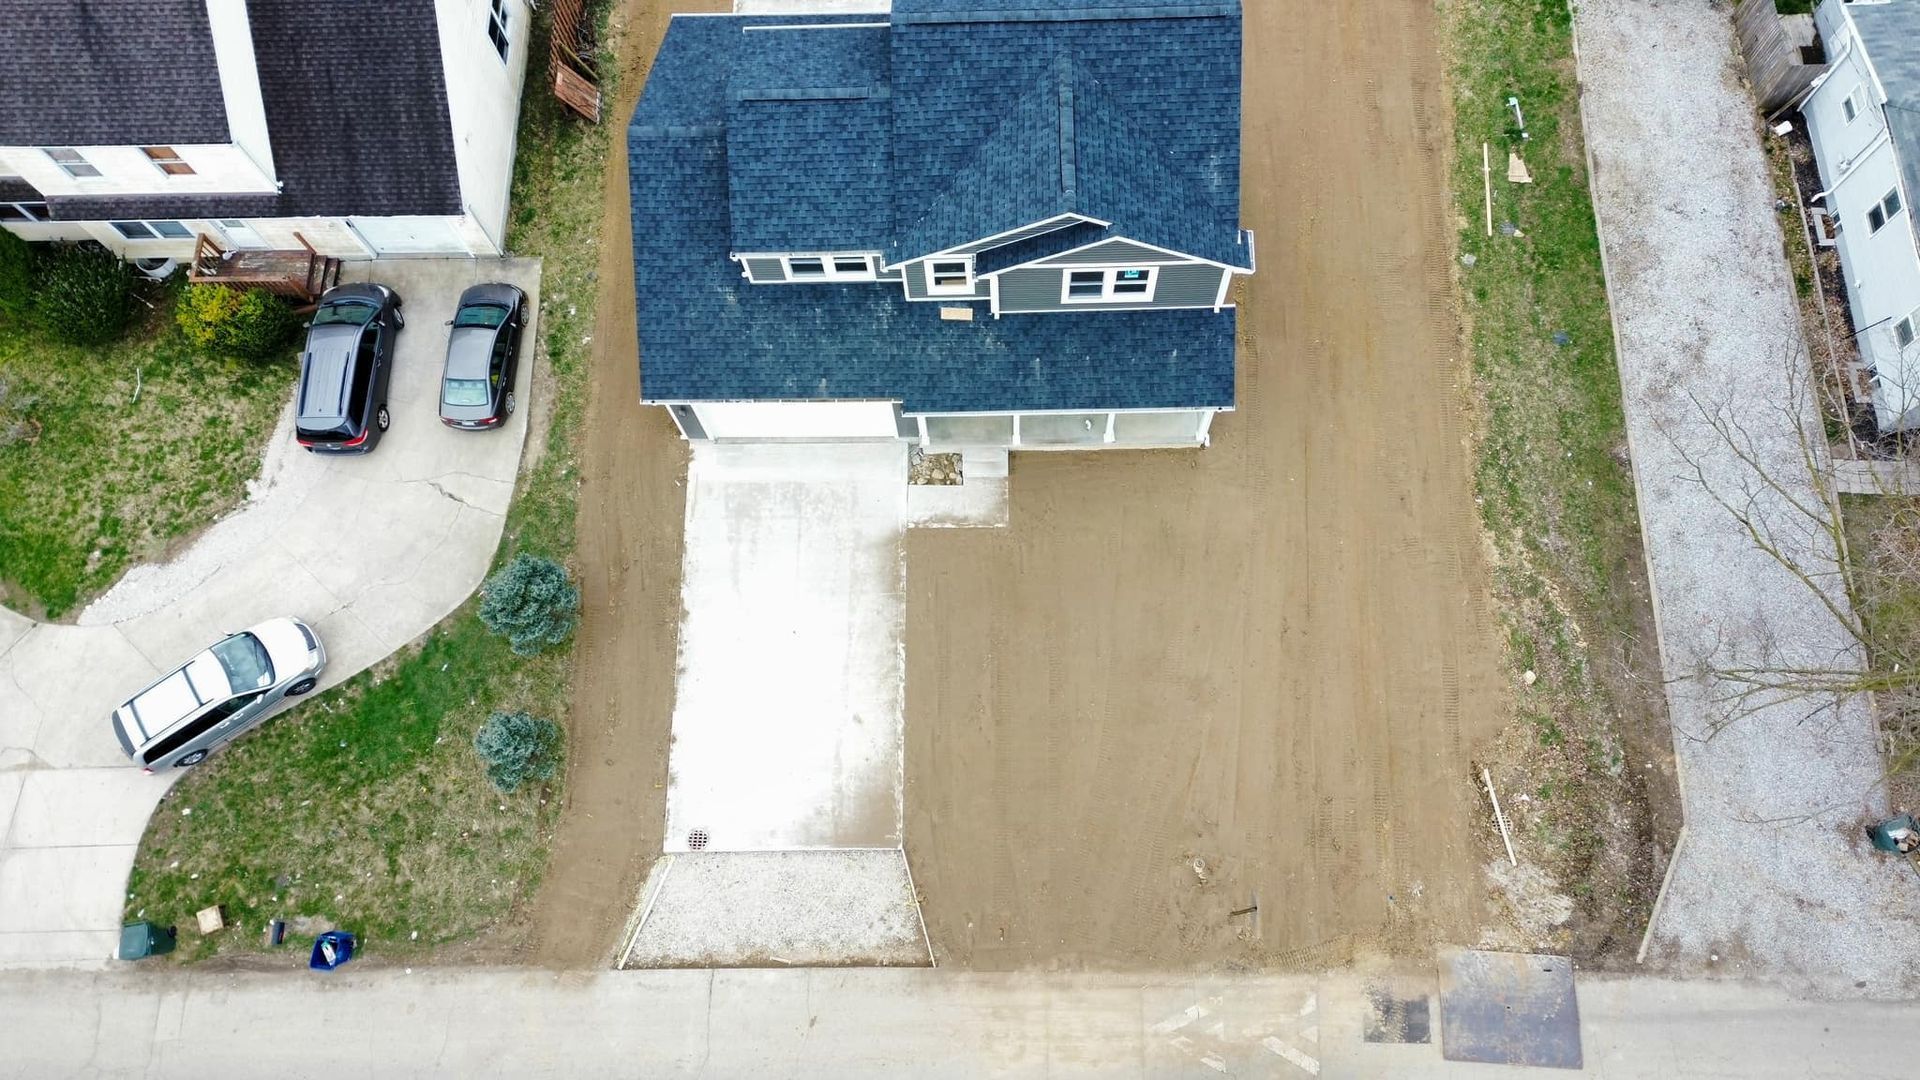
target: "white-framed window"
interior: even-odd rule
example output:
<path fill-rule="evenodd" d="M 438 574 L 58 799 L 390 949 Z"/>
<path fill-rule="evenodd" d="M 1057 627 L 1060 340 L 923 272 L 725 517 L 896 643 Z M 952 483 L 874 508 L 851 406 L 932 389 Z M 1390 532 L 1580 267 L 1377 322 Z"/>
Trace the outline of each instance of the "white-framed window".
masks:
<path fill-rule="evenodd" d="M 783 255 L 782 260 L 787 280 L 794 282 L 823 281 L 875 281 L 874 256 L 857 254 Z"/>
<path fill-rule="evenodd" d="M 0 202 L 0 222 L 24 222 L 35 223 L 50 221 L 50 214 L 47 203 L 36 201 L 30 202 Z"/>
<path fill-rule="evenodd" d="M 1100 269 L 1070 269 L 1063 272 L 1061 302 L 1066 303 L 1102 303 L 1149 302 L 1153 299 L 1157 285 L 1157 267 L 1123 267 Z"/>
<path fill-rule="evenodd" d="M 490 0 L 490 7 L 487 30 L 489 38 L 503 63 L 507 60 L 510 49 L 510 37 L 508 32 L 509 18 L 509 0 Z"/>
<path fill-rule="evenodd" d="M 1902 209 L 1899 191 L 1895 188 L 1891 190 L 1876 204 L 1868 212 L 1867 219 L 1870 233 L 1878 231 Z"/>
<path fill-rule="evenodd" d="M 127 240 L 186 239 L 193 236 L 193 232 L 177 220 L 128 220 L 124 221 L 113 221 L 108 223 Z"/>
<path fill-rule="evenodd" d="M 971 257 L 929 259 L 924 263 L 927 294 L 935 296 L 972 295 L 976 291 Z"/>
<path fill-rule="evenodd" d="M 76 150 L 69 147 L 53 147 L 44 149 L 47 156 L 57 164 L 71 177 L 78 179 L 97 178 L 102 176 L 101 171 Z"/>
<path fill-rule="evenodd" d="M 1896 322 L 1893 327 L 1893 334 L 1896 346 L 1901 349 L 1905 349 L 1916 340 L 1916 329 L 1920 324 L 1920 308 L 1918 308 Z"/>
<path fill-rule="evenodd" d="M 1851 124 L 1865 108 L 1865 86 L 1856 84 L 1842 102 L 1843 113 L 1846 123 Z"/>
<path fill-rule="evenodd" d="M 140 149 L 149 162 L 166 175 L 174 176 L 195 174 L 194 168 L 184 160 L 174 148 L 165 146 L 145 146 Z"/>

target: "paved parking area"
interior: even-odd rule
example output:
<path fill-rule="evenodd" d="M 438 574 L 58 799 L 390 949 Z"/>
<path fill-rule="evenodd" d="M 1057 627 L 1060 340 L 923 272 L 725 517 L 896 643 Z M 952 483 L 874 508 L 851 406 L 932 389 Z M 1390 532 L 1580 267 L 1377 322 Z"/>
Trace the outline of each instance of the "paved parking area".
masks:
<path fill-rule="evenodd" d="M 906 446 L 890 443 L 696 446 L 688 476 L 680 663 L 673 719 L 665 848 L 668 852 L 900 846 L 906 471 Z"/>
<path fill-rule="evenodd" d="M 275 432 L 249 501 L 169 563 L 136 568 L 83 612 L 76 625 L 40 625 L 0 608 L 0 966 L 101 963 L 116 949 L 126 879 L 151 810 L 177 774 L 149 778 L 127 764 L 106 722 L 112 708 L 146 681 L 231 631 L 275 615 L 294 614 L 315 625 L 331 654 L 324 684 L 342 681 L 408 643 L 465 600 L 481 581 L 499 541 L 525 438 L 537 318 L 528 328 L 518 376 L 519 413 L 500 432 L 454 433 L 437 422 L 436 398 L 448 320 L 460 290 L 479 281 L 510 280 L 527 290 L 537 312 L 540 265 L 534 260 L 392 260 L 348 265 L 346 280 L 379 280 L 399 290 L 405 306 L 389 400 L 394 424 L 375 452 L 363 458 L 318 458 L 292 445 L 290 412 Z"/>

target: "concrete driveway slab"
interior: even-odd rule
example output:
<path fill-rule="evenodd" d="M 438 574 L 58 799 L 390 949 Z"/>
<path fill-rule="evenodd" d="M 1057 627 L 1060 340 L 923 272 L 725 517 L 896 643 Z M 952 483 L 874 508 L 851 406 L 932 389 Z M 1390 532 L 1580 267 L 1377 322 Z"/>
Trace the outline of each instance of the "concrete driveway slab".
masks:
<path fill-rule="evenodd" d="M 830 848 L 900 846 L 906 455 L 904 444 L 715 445 L 695 447 L 688 475 L 680 662 L 672 726 L 666 851 Z"/>
<path fill-rule="evenodd" d="M 147 819 L 171 778 L 147 778 L 127 764 L 106 720 L 129 693 L 224 635 L 269 617 L 295 613 L 316 627 L 331 655 L 323 686 L 343 681 L 417 637 L 473 594 L 496 550 L 524 444 L 538 329 L 537 313 L 526 330 L 515 387 L 521 410 L 500 430 L 478 433 L 449 430 L 436 417 L 446 323 L 462 289 L 483 280 L 520 284 L 538 311 L 540 267 L 535 261 L 459 259 L 360 263 L 348 266 L 344 280 L 380 280 L 400 292 L 408 325 L 399 336 L 389 400 L 394 425 L 374 453 L 362 458 L 320 458 L 292 444 L 290 411 L 271 440 L 247 502 L 168 563 L 137 567 L 81 614 L 77 625 L 41 625 L 0 610 L 0 913 L 0 966 L 99 963 L 116 948 L 126 879 Z"/>
<path fill-rule="evenodd" d="M 160 797 L 172 785 L 164 778 L 135 772 L 123 764 L 112 768 L 44 769 L 25 772 L 8 839 L 13 848 L 82 847 L 121 842 L 133 822 L 143 827 Z"/>

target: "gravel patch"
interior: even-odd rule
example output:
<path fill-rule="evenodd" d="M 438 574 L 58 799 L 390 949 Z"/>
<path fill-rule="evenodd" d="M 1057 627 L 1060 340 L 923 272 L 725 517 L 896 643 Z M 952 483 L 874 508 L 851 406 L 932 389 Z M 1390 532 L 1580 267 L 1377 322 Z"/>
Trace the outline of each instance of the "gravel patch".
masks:
<path fill-rule="evenodd" d="M 896 849 L 681 853 L 659 859 L 641 892 L 642 923 L 619 966 L 629 968 L 707 966 L 924 966 L 930 959 L 903 852 Z"/>
<path fill-rule="evenodd" d="M 1774 705 L 1706 738 L 1723 714 L 1713 699 L 1725 687 L 1703 671 L 1703 657 L 1720 664 L 1772 654 L 1784 659 L 1861 662 L 1851 639 L 1809 592 L 1755 545 L 1692 477 L 1687 457 L 1704 461 L 1707 484 L 1731 496 L 1751 478 L 1704 419 L 1701 406 L 1722 408 L 1751 434 L 1759 457 L 1776 477 L 1799 477 L 1793 410 L 1821 429 L 1801 380 L 1788 377 L 1789 364 L 1804 365 L 1798 319 L 1753 110 L 1737 66 L 1729 4 L 1590 0 L 1576 14 L 1583 112 L 1618 340 L 1627 418 L 1682 782 L 1687 829 L 1647 960 L 1682 974 L 1766 978 L 1817 995 L 1901 996 L 1920 988 L 1920 885 L 1906 866 L 1868 851 L 1860 826 L 1884 813 L 1883 770 L 1866 701 L 1856 699 L 1809 719 L 1809 703 Z M 1835 553 L 1815 534 L 1797 556 L 1809 566 L 1832 566 Z M 1757 506 L 1769 520 L 1792 524 L 1777 498 Z"/>

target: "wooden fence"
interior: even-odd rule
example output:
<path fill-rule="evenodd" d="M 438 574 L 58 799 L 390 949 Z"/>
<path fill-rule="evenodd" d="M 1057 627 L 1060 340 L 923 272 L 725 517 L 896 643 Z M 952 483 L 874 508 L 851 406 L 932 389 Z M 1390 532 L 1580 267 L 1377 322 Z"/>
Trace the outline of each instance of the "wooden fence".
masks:
<path fill-rule="evenodd" d="M 583 0 L 556 0 L 553 6 L 550 46 L 550 60 L 553 93 L 566 105 L 587 119 L 597 123 L 600 117 L 601 101 L 592 54 L 591 28 L 585 17 Z"/>
<path fill-rule="evenodd" d="M 1770 115 L 1794 101 L 1827 68 L 1811 33 L 1811 16 L 1797 16 L 1795 26 L 1799 32 L 1790 33 L 1787 22 L 1778 14 L 1774 0 L 1741 0 L 1735 17 L 1736 30 L 1749 79 L 1762 112 Z"/>

